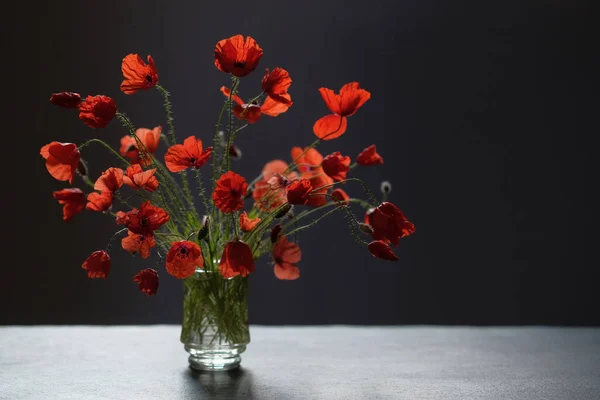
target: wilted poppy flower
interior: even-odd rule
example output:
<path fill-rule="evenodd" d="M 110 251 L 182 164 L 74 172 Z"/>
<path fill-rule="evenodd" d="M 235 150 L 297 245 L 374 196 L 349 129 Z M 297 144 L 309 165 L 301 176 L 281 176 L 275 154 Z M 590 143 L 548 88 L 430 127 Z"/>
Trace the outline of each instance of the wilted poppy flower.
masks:
<path fill-rule="evenodd" d="M 126 213 L 124 220 L 124 223 L 131 232 L 149 236 L 153 235 L 153 232 L 169 221 L 169 214 L 164 210 L 151 204 L 150 201 L 145 201 L 140 207 L 140 209 L 134 209 Z"/>
<path fill-rule="evenodd" d="M 267 180 L 267 182 L 272 190 L 276 190 L 281 189 L 287 187 L 290 183 L 290 182 L 287 178 L 282 175 L 278 173 L 275 173 L 271 178 Z"/>
<path fill-rule="evenodd" d="M 179 242 L 171 242 L 172 246 L 166 257 L 166 269 L 169 274 L 179 279 L 184 279 L 194 274 L 196 267 L 203 268 L 204 263 L 202 255 L 201 248 L 194 242 L 184 240 Z"/>
<path fill-rule="evenodd" d="M 217 43 L 214 51 L 215 61 L 215 65 L 221 72 L 230 73 L 238 77 L 244 77 L 253 71 L 257 66 L 263 54 L 263 50 L 259 46 L 254 39 L 249 36 L 245 38 L 238 34 L 227 39 L 223 39 Z"/>
<path fill-rule="evenodd" d="M 117 111 L 117 109 L 113 99 L 107 96 L 99 95 L 95 96 L 87 96 L 86 100 L 80 103 L 79 108 L 79 118 L 87 125 L 91 128 L 104 128 L 114 117 Z"/>
<path fill-rule="evenodd" d="M 53 93 L 50 98 L 50 102 L 56 105 L 67 108 L 78 108 L 81 101 L 81 97 L 79 93 L 69 92 L 60 92 L 58 93 Z"/>
<path fill-rule="evenodd" d="M 313 127 L 313 131 L 318 138 L 325 140 L 329 140 L 334 139 L 340 136 L 345 132 L 347 124 L 346 118 L 354 114 L 370 97 L 370 93 L 360 87 L 358 82 L 352 82 L 343 86 L 340 90 L 339 94 L 335 94 L 333 90 L 326 88 L 320 88 L 319 91 L 326 105 L 333 114 L 325 116 L 316 121 Z"/>
<path fill-rule="evenodd" d="M 46 167 L 51 176 L 60 181 L 68 181 L 72 184 L 73 183 L 74 175 L 77 170 L 80 159 L 80 153 L 76 145 L 72 143 L 51 142 L 41 148 L 40 153 L 46 161 Z"/>
<path fill-rule="evenodd" d="M 113 200 L 113 192 L 106 190 L 99 193 L 95 192 L 90 193 L 87 198 L 88 202 L 85 208 L 92 211 L 97 211 L 102 212 L 108 210 L 112 206 Z"/>
<path fill-rule="evenodd" d="M 289 165 L 284 160 L 274 160 L 266 163 L 262 171 L 262 179 L 256 183 L 252 194 L 256 207 L 263 211 L 271 211 L 278 207 L 282 204 L 286 202 L 286 193 L 283 187 L 272 186 L 270 182 L 275 177 L 279 176 L 283 177 L 283 181 L 280 182 L 285 186 L 292 180 L 297 178 L 297 172 L 291 172 L 285 175 L 282 174 L 288 169 Z"/>
<path fill-rule="evenodd" d="M 128 231 L 128 236 L 122 239 L 121 242 L 122 248 L 132 254 L 139 253 L 142 258 L 148 258 L 150 254 L 151 248 L 155 247 L 156 243 L 153 235 L 146 235 L 138 234 Z"/>
<path fill-rule="evenodd" d="M 262 83 L 263 92 L 267 94 L 269 97 L 277 102 L 282 103 L 290 107 L 292 104 L 289 94 L 287 92 L 292 82 L 288 72 L 284 69 L 277 67 L 271 73 L 267 67 Z"/>
<path fill-rule="evenodd" d="M 276 224 L 272 229 L 270 235 L 270 239 L 272 243 L 276 243 L 278 239 L 280 233 L 282 229 L 280 224 Z"/>
<path fill-rule="evenodd" d="M 400 239 L 415 232 L 415 228 L 414 224 L 407 220 L 403 212 L 390 202 L 382 202 L 377 208 L 367 211 L 364 222 L 370 225 L 374 229 L 373 238 L 376 240 L 380 240 L 386 243 L 391 243 L 395 246 L 399 244 Z"/>
<path fill-rule="evenodd" d="M 376 151 L 376 145 L 371 145 L 362 151 L 358 156 L 356 160 L 357 164 L 363 166 L 368 166 L 372 165 L 383 164 L 383 159 Z"/>
<path fill-rule="evenodd" d="M 138 283 L 138 287 L 140 291 L 144 293 L 148 296 L 155 295 L 157 291 L 159 284 L 159 280 L 158 273 L 155 269 L 148 268 L 141 271 L 133 277 L 133 282 Z"/>
<path fill-rule="evenodd" d="M 155 86 L 158 81 L 158 76 L 156 67 L 154 61 L 150 55 L 147 56 L 148 64 L 146 64 L 138 54 L 130 54 L 123 58 L 121 68 L 124 78 L 124 79 L 120 87 L 125 94 L 133 94 L 140 90 L 149 89 Z"/>
<path fill-rule="evenodd" d="M 286 189 L 287 195 L 287 200 L 289 204 L 298 205 L 307 203 L 309 199 L 309 195 L 312 190 L 313 189 L 309 180 L 305 179 L 301 179 L 291 183 Z"/>
<path fill-rule="evenodd" d="M 335 181 L 338 182 L 346 179 L 347 172 L 349 171 L 349 167 L 351 160 L 349 156 L 342 156 L 340 152 L 335 152 L 323 158 L 322 165 L 323 171 L 330 177 Z"/>
<path fill-rule="evenodd" d="M 172 172 L 181 172 L 189 167 L 193 167 L 197 169 L 203 166 L 210 158 L 213 148 L 209 147 L 203 150 L 202 141 L 192 136 L 191 136 L 184 140 L 183 144 L 177 144 L 170 147 L 165 156 L 165 162 L 168 169 Z"/>
<path fill-rule="evenodd" d="M 59 204 L 63 205 L 63 221 L 70 221 L 73 217 L 84 209 L 86 204 L 86 197 L 84 193 L 81 189 L 75 188 L 69 188 L 53 192 L 53 197 L 57 200 Z"/>
<path fill-rule="evenodd" d="M 123 183 L 131 187 L 136 190 L 145 189 L 152 193 L 157 189 L 159 184 L 157 179 L 154 175 L 157 169 L 151 169 L 143 171 L 142 167 L 138 164 L 133 164 L 127 168 L 125 177 L 123 175 Z"/>
<path fill-rule="evenodd" d="M 367 247 L 370 252 L 374 257 L 385 260 L 393 261 L 397 261 L 398 258 L 389 246 L 384 241 L 376 240 L 369 243 Z"/>
<path fill-rule="evenodd" d="M 323 161 L 323 157 L 317 149 L 311 148 L 305 148 L 304 150 L 298 146 L 292 148 L 291 153 L 292 160 L 295 160 L 297 167 L 300 172 L 306 172 L 318 169 L 321 165 Z M 303 154 L 301 153 L 306 152 Z"/>
<path fill-rule="evenodd" d="M 227 243 L 219 263 L 219 269 L 223 277 L 227 278 L 231 278 L 240 274 L 243 277 L 254 271 L 254 262 L 251 249 L 247 244 L 240 240 L 234 240 Z"/>
<path fill-rule="evenodd" d="M 237 174 L 232 171 L 228 171 L 219 178 L 212 196 L 213 201 L 216 207 L 220 209 L 223 213 L 228 213 L 239 210 L 243 207 L 243 199 L 248 187 L 246 180 L 241 175 Z"/>
<path fill-rule="evenodd" d="M 111 259 L 108 253 L 104 250 L 100 250 L 92 253 L 82 264 L 82 268 L 88 271 L 88 278 L 102 278 L 106 279 L 110 271 L 111 263 Z"/>
<path fill-rule="evenodd" d="M 255 103 L 247 104 L 237 95 L 232 95 L 232 100 L 235 104 L 233 107 L 233 112 L 236 117 L 240 119 L 245 119 L 248 123 L 252 124 L 257 122 L 263 113 L 264 114 L 273 117 L 285 112 L 289 109 L 289 105 L 276 101 L 269 97 L 266 98 L 262 105 Z M 223 86 L 220 89 L 224 96 L 228 98 L 230 97 L 230 91 L 227 87 Z M 289 100 L 292 98 L 288 95 L 281 95 Z"/>
<path fill-rule="evenodd" d="M 244 232 L 248 232 L 254 229 L 258 224 L 261 220 L 262 219 L 257 217 L 253 219 L 250 219 L 245 211 L 244 212 L 240 214 L 240 226 L 242 231 Z"/>
<path fill-rule="evenodd" d="M 118 211 L 116 214 L 116 218 L 115 221 L 117 225 L 121 225 L 125 224 L 127 213 L 122 211 Z"/>
<path fill-rule="evenodd" d="M 338 188 L 334 190 L 333 190 L 330 196 L 336 201 L 338 202 L 342 202 L 343 204 L 348 205 L 350 197 L 348 195 L 344 190 Z"/>
<path fill-rule="evenodd" d="M 102 173 L 102 174 L 96 181 L 94 185 L 94 189 L 100 191 L 106 191 L 115 192 L 122 186 L 123 182 L 123 170 L 119 168 L 111 167 Z"/>
<path fill-rule="evenodd" d="M 300 277 L 300 273 L 298 268 L 295 264 L 301 260 L 301 248 L 295 243 L 291 242 L 283 235 L 276 243 L 273 249 L 273 258 L 275 262 L 274 271 L 276 277 L 281 280 L 294 280 Z"/>

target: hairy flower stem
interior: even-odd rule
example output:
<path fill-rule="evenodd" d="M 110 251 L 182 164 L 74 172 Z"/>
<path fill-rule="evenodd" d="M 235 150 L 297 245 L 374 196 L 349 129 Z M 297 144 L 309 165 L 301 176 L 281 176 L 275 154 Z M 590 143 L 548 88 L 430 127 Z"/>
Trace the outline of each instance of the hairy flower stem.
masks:
<path fill-rule="evenodd" d="M 203 184 L 202 178 L 199 169 L 195 169 L 195 173 L 198 185 L 198 190 L 203 203 L 205 209 L 205 213 L 208 214 L 211 212 L 209 204 L 208 198 L 204 189 Z"/>
<path fill-rule="evenodd" d="M 169 129 L 168 133 L 171 139 L 171 146 L 176 144 L 176 139 L 173 121 L 172 112 L 172 107 L 169 98 L 170 94 L 165 88 L 158 84 L 155 87 L 163 94 L 164 98 L 164 106 L 166 114 L 167 122 Z"/>
<path fill-rule="evenodd" d="M 90 144 L 95 142 L 101 144 L 110 151 L 117 157 L 126 165 L 128 166 L 130 165 L 129 161 L 124 158 L 109 145 L 103 141 L 99 139 L 94 138 L 87 141 L 78 146 L 79 151 L 80 150 L 84 148 Z"/>
<path fill-rule="evenodd" d="M 233 141 L 234 132 L 233 131 L 233 120 L 234 116 L 233 109 L 233 103 L 232 98 L 236 93 L 240 81 L 238 77 L 234 77 L 232 88 L 230 91 L 228 108 L 229 116 L 228 132 L 227 141 L 227 145 L 223 152 L 224 152 L 223 156 L 225 160 L 225 171 L 228 171 L 230 167 L 230 160 L 229 149 Z"/>

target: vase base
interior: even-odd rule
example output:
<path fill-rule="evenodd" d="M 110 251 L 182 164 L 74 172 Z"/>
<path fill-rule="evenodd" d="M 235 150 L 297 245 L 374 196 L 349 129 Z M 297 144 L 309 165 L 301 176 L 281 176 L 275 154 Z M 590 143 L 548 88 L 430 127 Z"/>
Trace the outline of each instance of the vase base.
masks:
<path fill-rule="evenodd" d="M 190 368 L 199 371 L 222 371 L 234 369 L 239 367 L 241 362 L 241 358 L 240 354 L 246 349 L 246 345 L 210 345 L 200 346 L 202 345 L 192 346 L 188 345 L 184 346 L 190 355 L 188 359 Z"/>
<path fill-rule="evenodd" d="M 225 371 L 234 369 L 240 367 L 241 359 L 240 355 L 226 358 L 204 358 L 192 356 L 190 355 L 188 359 L 190 368 L 197 371 Z"/>

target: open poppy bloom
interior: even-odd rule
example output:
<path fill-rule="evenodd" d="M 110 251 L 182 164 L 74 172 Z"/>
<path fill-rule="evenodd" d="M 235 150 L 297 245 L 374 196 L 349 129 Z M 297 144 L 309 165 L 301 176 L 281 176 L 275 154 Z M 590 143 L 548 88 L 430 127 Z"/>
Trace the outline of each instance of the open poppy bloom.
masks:
<path fill-rule="evenodd" d="M 326 175 L 321 165 L 322 165 L 324 159 L 320 152 L 313 148 L 306 148 L 303 150 L 299 147 L 293 147 L 291 151 L 292 160 L 295 160 L 298 169 L 302 174 L 302 178 L 310 180 L 313 190 L 333 183 L 333 179 Z M 328 191 L 328 188 L 322 188 L 311 192 L 307 205 L 315 207 L 319 207 L 326 204 L 327 200 L 325 195 Z"/>
<path fill-rule="evenodd" d="M 204 264 L 201 248 L 194 242 L 184 240 L 179 242 L 171 242 L 172 246 L 166 256 L 166 269 L 169 274 L 179 279 L 184 279 L 194 274 L 196 267 L 203 268 Z"/>
<path fill-rule="evenodd" d="M 136 93 L 139 90 L 149 89 L 155 86 L 158 81 L 158 76 L 156 67 L 153 58 L 149 55 L 147 56 L 148 64 L 146 64 L 138 54 L 130 54 L 123 58 L 121 68 L 124 78 L 120 87 L 123 92 L 128 95 Z"/>
<path fill-rule="evenodd" d="M 232 171 L 228 171 L 217 180 L 215 189 L 212 195 L 212 199 L 216 207 L 225 213 L 230 213 L 239 210 L 243 207 L 243 200 L 247 190 L 248 186 L 247 182 L 241 175 L 237 174 Z"/>
<path fill-rule="evenodd" d="M 112 206 L 113 200 L 113 191 L 106 190 L 99 193 L 95 192 L 90 193 L 87 198 L 88 202 L 86 206 L 86 209 L 93 211 L 103 212 L 107 210 Z"/>
<path fill-rule="evenodd" d="M 277 67 L 271 73 L 267 67 L 262 83 L 263 92 L 267 94 L 269 97 L 277 102 L 287 105 L 288 107 L 292 105 L 291 98 L 287 92 L 292 82 L 289 73 L 284 69 Z"/>
<path fill-rule="evenodd" d="M 367 247 L 370 252 L 374 257 L 385 260 L 393 261 L 397 261 L 399 259 L 392 250 L 388 245 L 388 244 L 380 240 L 376 240 L 369 243 Z"/>
<path fill-rule="evenodd" d="M 130 160 L 133 165 L 138 163 L 144 166 L 147 166 L 151 164 L 151 159 L 147 153 L 154 154 L 159 145 L 162 132 L 162 126 L 157 126 L 152 129 L 144 128 L 139 128 L 136 130 L 136 134 L 143 146 L 142 151 L 138 150 L 138 144 L 135 138 L 130 135 L 122 136 L 121 141 L 120 154 Z"/>
<path fill-rule="evenodd" d="M 89 278 L 102 278 L 106 279 L 110 271 L 111 263 L 111 259 L 108 253 L 103 250 L 93 252 L 83 263 L 82 266 L 83 269 L 87 270 Z"/>
<path fill-rule="evenodd" d="M 133 164 L 127 168 L 126 173 L 123 177 L 123 183 L 131 187 L 136 190 L 145 189 L 150 192 L 157 190 L 159 184 L 157 179 L 154 175 L 157 169 L 151 169 L 144 171 L 139 164 Z"/>
<path fill-rule="evenodd" d="M 122 239 L 121 242 L 122 248 L 132 254 L 139 253 L 142 258 L 148 258 L 150 254 L 151 248 L 155 247 L 156 242 L 153 235 L 144 235 L 138 234 L 128 231 L 128 236 Z"/>
<path fill-rule="evenodd" d="M 250 124 L 256 123 L 263 114 L 273 117 L 285 112 L 289 109 L 289 105 L 272 99 L 270 96 L 266 98 L 262 105 L 255 103 L 247 104 L 237 95 L 233 95 L 231 98 L 234 103 L 233 112 L 238 119 L 245 119 Z M 220 89 L 225 97 L 230 98 L 230 89 L 224 86 Z M 290 101 L 288 102 L 291 104 L 291 98 L 288 93 L 280 96 Z"/>
<path fill-rule="evenodd" d="M 366 166 L 382 164 L 384 163 L 383 158 L 377 153 L 376 149 L 376 145 L 371 145 L 362 151 L 358 156 L 356 160 L 357 164 L 362 166 Z"/>
<path fill-rule="evenodd" d="M 41 148 L 40 153 L 46 161 L 46 167 L 51 176 L 60 181 L 67 181 L 71 184 L 73 183 L 74 175 L 77 170 L 80 160 L 80 153 L 76 145 L 72 143 L 51 142 Z"/>
<path fill-rule="evenodd" d="M 287 196 L 287 200 L 290 204 L 297 205 L 306 204 L 309 199 L 309 195 L 313 188 L 310 181 L 307 179 L 301 179 L 293 182 L 286 188 Z"/>
<path fill-rule="evenodd" d="M 124 223 L 130 231 L 147 236 L 152 236 L 153 232 L 169 221 L 169 214 L 164 210 L 151 204 L 150 201 L 145 201 L 140 207 L 140 209 L 134 209 L 126 213 L 124 219 Z"/>
<path fill-rule="evenodd" d="M 63 205 L 63 220 L 66 222 L 72 219 L 73 217 L 84 209 L 86 204 L 86 197 L 84 193 L 81 189 L 75 188 L 69 188 L 53 192 L 53 195 L 56 200 L 58 200 L 59 204 Z"/>
<path fill-rule="evenodd" d="M 370 225 L 374 231 L 372 235 L 375 240 L 379 240 L 385 243 L 390 243 L 397 247 L 399 240 L 415 232 L 415 228 L 414 224 L 407 220 L 405 216 L 400 209 L 390 202 L 383 202 L 377 208 L 367 211 L 364 222 Z"/>
<path fill-rule="evenodd" d="M 275 262 L 274 271 L 276 277 L 281 280 L 294 280 L 300 277 L 300 272 L 298 268 L 295 264 L 301 260 L 301 248 L 295 243 L 291 242 L 283 235 L 276 243 L 273 249 L 273 258 Z"/>
<path fill-rule="evenodd" d="M 349 156 L 342 156 L 340 152 L 335 152 L 323 158 L 322 165 L 323 171 L 336 182 L 342 181 L 346 179 L 347 172 L 349 171 L 349 167 L 351 160 Z"/>
<path fill-rule="evenodd" d="M 243 232 L 249 232 L 255 228 L 257 224 L 261 221 L 261 218 L 258 218 L 250 219 L 245 211 L 244 212 L 240 214 L 240 227 Z"/>
<path fill-rule="evenodd" d="M 78 108 L 81 101 L 81 97 L 79 93 L 67 92 L 60 92 L 58 93 L 53 93 L 50 98 L 51 103 L 62 107 L 69 108 Z"/>
<path fill-rule="evenodd" d="M 107 96 L 98 95 L 96 96 L 88 96 L 84 101 L 79 104 L 79 118 L 87 125 L 91 128 L 104 128 L 114 117 L 116 115 L 117 109 L 113 99 Z"/>
<path fill-rule="evenodd" d="M 219 263 L 219 269 L 223 277 L 228 278 L 226 279 L 239 275 L 243 277 L 254 271 L 254 262 L 251 249 L 247 244 L 240 240 L 234 240 L 227 243 Z"/>
<path fill-rule="evenodd" d="M 263 51 L 252 37 L 248 36 L 244 39 L 242 35 L 238 34 L 227 39 L 223 39 L 217 43 L 214 51 L 215 65 L 220 71 L 231 74 L 237 77 L 243 77 L 251 73 L 257 66 L 263 54 Z"/>
<path fill-rule="evenodd" d="M 183 144 L 177 144 L 170 147 L 165 155 L 165 162 L 168 169 L 172 172 L 179 172 L 191 167 L 198 169 L 204 165 L 210 158 L 213 148 L 209 147 L 203 150 L 202 141 L 192 136 L 190 136 L 184 140 Z"/>
<path fill-rule="evenodd" d="M 347 118 L 355 113 L 370 97 L 370 93 L 360 87 L 358 82 L 352 82 L 343 86 L 340 90 L 339 94 L 335 94 L 333 90 L 326 88 L 320 88 L 319 91 L 326 105 L 332 113 L 317 120 L 313 127 L 313 131 L 317 137 L 323 140 L 330 140 L 338 137 L 345 133 L 347 125 Z"/>
<path fill-rule="evenodd" d="M 115 192 L 122 186 L 123 182 L 123 177 L 124 173 L 122 169 L 113 167 L 111 167 L 102 173 L 102 174 L 96 181 L 94 185 L 94 189 L 100 191 L 106 191 Z"/>
<path fill-rule="evenodd" d="M 155 269 L 148 268 L 141 271 L 133 277 L 133 282 L 138 283 L 138 287 L 140 291 L 144 293 L 148 296 L 155 295 L 157 292 L 159 281 L 158 273 Z"/>
<path fill-rule="evenodd" d="M 344 203 L 342 204 L 347 205 L 351 202 L 349 202 L 350 197 L 348 195 L 344 190 L 338 188 L 334 190 L 333 190 L 330 196 L 336 201 L 339 202 Z"/>
<path fill-rule="evenodd" d="M 308 206 L 317 207 L 324 206 L 327 202 L 327 198 L 326 194 L 328 193 L 329 187 L 333 182 L 333 179 L 326 175 L 321 167 L 320 167 L 310 172 L 302 173 L 302 178 L 309 180 L 313 189 L 310 194 L 307 204 Z"/>

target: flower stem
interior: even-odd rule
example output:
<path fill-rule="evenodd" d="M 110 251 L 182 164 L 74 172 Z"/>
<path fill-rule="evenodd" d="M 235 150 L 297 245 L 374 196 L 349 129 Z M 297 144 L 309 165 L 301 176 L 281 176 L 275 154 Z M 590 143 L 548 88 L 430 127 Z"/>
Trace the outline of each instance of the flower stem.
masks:
<path fill-rule="evenodd" d="M 110 151 L 117 157 L 125 164 L 130 165 L 129 161 L 128 161 L 124 158 L 109 145 L 103 141 L 99 139 L 94 138 L 87 141 L 78 146 L 79 151 L 80 150 L 90 144 L 94 142 L 102 144 L 105 147 Z"/>

